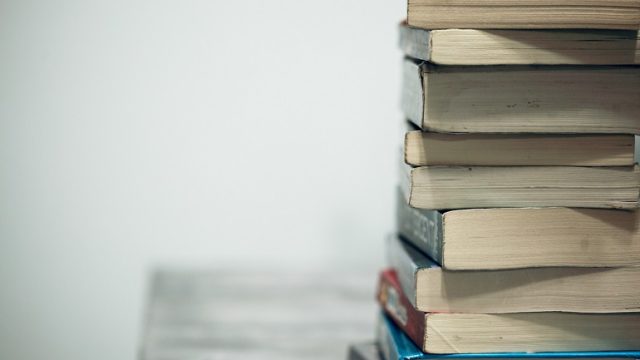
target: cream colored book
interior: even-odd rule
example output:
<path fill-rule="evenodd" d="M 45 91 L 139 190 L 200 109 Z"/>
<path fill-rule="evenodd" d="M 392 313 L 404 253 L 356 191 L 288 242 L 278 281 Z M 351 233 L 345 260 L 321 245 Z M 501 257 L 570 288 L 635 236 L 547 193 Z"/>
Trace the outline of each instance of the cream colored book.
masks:
<path fill-rule="evenodd" d="M 397 233 L 444 268 L 450 270 L 490 270 L 535 267 L 555 267 L 560 266 L 583 267 L 603 267 L 640 266 L 640 211 L 626 211 L 605 209 L 549 208 L 502 208 L 468 209 L 443 211 L 415 209 L 408 205 L 403 195 L 398 190 L 396 210 Z"/>
<path fill-rule="evenodd" d="M 384 360 L 429 360 L 459 358 L 457 359 L 510 360 L 539 359 L 552 360 L 632 360 L 640 358 L 640 352 L 632 350 L 611 350 L 634 344 L 633 349 L 637 348 L 638 337 L 633 335 L 638 332 L 637 314 L 611 315 L 557 314 L 557 318 L 561 318 L 557 324 L 553 322 L 556 318 L 550 314 L 524 314 L 502 315 L 478 314 L 448 314 L 440 313 L 426 314 L 427 319 L 408 320 L 409 324 L 420 323 L 416 326 L 405 326 L 405 317 L 399 319 L 388 312 L 379 312 L 376 328 L 376 338 Z M 473 344 L 494 343 L 496 349 L 505 348 L 510 341 L 515 345 L 509 348 L 521 347 L 543 348 L 538 351 L 491 351 L 471 352 L 463 351 Z M 543 343 L 548 345 L 549 349 L 561 346 L 567 347 L 590 343 L 592 347 L 597 347 L 608 350 L 594 352 L 545 350 Z M 614 318 L 621 319 L 615 330 L 605 334 Z M 571 318 L 584 317 L 594 320 L 586 324 L 583 320 L 572 324 Z M 505 326 L 503 320 L 508 318 L 515 320 Z M 600 318 L 603 322 L 603 329 L 598 328 Z M 534 328 L 542 333 L 533 334 Z M 541 344 L 535 344 L 536 339 L 540 339 Z M 419 326 L 429 328 L 415 330 Z M 416 312 L 408 309 L 408 313 Z M 482 348 L 490 348 L 487 344 Z"/>
<path fill-rule="evenodd" d="M 563 1 L 541 0 L 408 0 L 407 15 L 408 25 L 428 29 L 459 28 L 500 29 L 604 29 L 638 29 L 640 22 L 640 0 L 573 0 Z"/>
<path fill-rule="evenodd" d="M 585 65 L 631 65 L 640 63 L 639 32 L 634 30 L 541 30 L 451 29 L 427 30 L 408 26 L 404 22 L 400 27 L 400 47 L 407 56 L 442 65 L 505 65 L 514 64 L 527 65 L 531 64 L 552 65 L 566 64 Z"/>
<path fill-rule="evenodd" d="M 425 335 L 423 347 L 426 352 L 442 354 L 455 353 L 501 352 L 589 351 L 606 351 L 635 349 L 640 347 L 640 322 L 640 314 L 635 313 L 625 314 L 577 314 L 555 312 L 543 313 L 491 314 L 425 313 Z"/>
<path fill-rule="evenodd" d="M 559 166 L 428 166 L 412 168 L 404 165 L 403 187 L 409 203 L 412 207 L 432 210 L 478 208 L 541 207 L 563 207 L 635 209 L 638 205 L 640 174 L 637 167 L 581 167 Z"/>
<path fill-rule="evenodd" d="M 640 312 L 640 267 L 598 268 L 570 267 L 526 268 L 522 269 L 454 271 L 444 269 L 408 243 L 395 237 L 388 240 L 387 253 L 390 266 L 395 269 L 403 292 L 415 309 L 425 312 L 470 313 L 572 312 L 585 313 L 627 313 Z"/>
<path fill-rule="evenodd" d="M 395 271 L 388 269 L 381 273 L 378 288 L 378 300 L 386 315 L 394 321 L 410 339 L 426 353 L 505 353 L 603 351 L 624 350 L 640 348 L 640 313 L 612 314 L 578 314 L 555 312 L 540 312 L 509 314 L 443 313 L 428 313 L 417 311 L 404 294 Z"/>
<path fill-rule="evenodd" d="M 635 141 L 633 135 L 569 135 L 547 134 L 453 134 L 426 132 L 412 130 L 405 133 L 404 148 L 404 162 L 413 166 L 453 165 L 508 166 L 532 165 L 571 166 L 632 166 L 634 162 L 634 149 Z"/>
<path fill-rule="evenodd" d="M 402 103 L 404 114 L 421 129 L 436 132 L 529 133 L 594 133 L 635 134 L 640 133 L 640 67 L 628 66 L 438 66 L 428 63 L 417 63 L 407 58 L 404 64 Z"/>

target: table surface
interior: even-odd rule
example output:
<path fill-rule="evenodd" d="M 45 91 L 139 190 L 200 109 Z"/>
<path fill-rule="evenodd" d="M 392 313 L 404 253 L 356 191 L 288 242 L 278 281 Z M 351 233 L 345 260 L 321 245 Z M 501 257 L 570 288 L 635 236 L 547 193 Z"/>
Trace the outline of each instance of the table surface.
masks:
<path fill-rule="evenodd" d="M 140 357 L 145 360 L 202 359 L 346 359 L 348 344 L 373 339 L 376 314 L 374 297 L 376 273 L 322 272 L 283 272 L 212 270 L 161 270 L 155 272 L 151 279 Z"/>

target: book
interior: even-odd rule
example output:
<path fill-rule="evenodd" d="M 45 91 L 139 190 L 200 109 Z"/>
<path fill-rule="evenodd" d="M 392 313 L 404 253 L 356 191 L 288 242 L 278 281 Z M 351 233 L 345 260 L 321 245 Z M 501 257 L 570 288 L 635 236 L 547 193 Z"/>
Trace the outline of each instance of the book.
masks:
<path fill-rule="evenodd" d="M 640 351 L 612 351 L 590 352 L 534 352 L 528 353 L 524 352 L 484 353 L 433 354 L 423 352 L 387 317 L 381 313 L 378 318 L 376 329 L 376 336 L 378 340 L 380 351 L 384 360 L 405 360 L 438 359 L 444 360 L 449 359 L 518 359 L 522 358 L 547 359 L 607 359 L 611 360 L 636 359 L 640 359 Z"/>
<path fill-rule="evenodd" d="M 349 346 L 347 360 L 380 360 L 380 357 L 377 344 L 373 342 L 366 342 L 364 343 L 353 344 Z"/>
<path fill-rule="evenodd" d="M 537 0 L 408 0 L 407 13 L 408 25 L 429 29 L 456 28 L 487 28 L 496 29 L 500 28 L 523 29 L 580 28 L 591 29 L 638 29 L 640 22 L 640 2 L 636 0 L 573 0 L 567 1 Z"/>
<path fill-rule="evenodd" d="M 521 269 L 457 271 L 443 269 L 436 263 L 411 245 L 394 236 L 387 241 L 387 253 L 389 265 L 396 271 L 404 293 L 418 311 L 428 312 L 491 313 L 545 312 L 551 311 L 593 313 L 613 313 L 640 312 L 640 267 L 601 268 L 567 267 L 527 268 Z"/>
<path fill-rule="evenodd" d="M 423 130 L 436 132 L 525 133 L 595 133 L 640 134 L 640 67 L 628 66 L 534 66 L 516 65 L 494 66 L 440 66 L 428 63 L 405 59 L 403 72 L 402 107 L 405 116 Z"/>
<path fill-rule="evenodd" d="M 414 58 L 442 65 L 507 65 L 512 64 L 528 65 L 532 64 L 549 65 L 573 64 L 578 65 L 631 65 L 640 63 L 640 51 L 638 39 L 639 32 L 635 30 L 540 30 L 452 29 L 428 30 L 409 26 L 405 23 L 401 23 L 399 31 L 399 44 L 404 54 Z"/>
<path fill-rule="evenodd" d="M 582 314 L 551 312 L 545 313 L 491 314 L 429 313 L 416 311 L 403 293 L 395 273 L 392 269 L 387 269 L 380 274 L 377 298 L 386 314 L 422 351 L 430 353 L 522 352 L 559 351 L 598 351 L 640 349 L 640 313 L 616 314 Z"/>
<path fill-rule="evenodd" d="M 504 134 L 458 133 L 452 134 L 428 132 L 417 130 L 410 130 L 405 134 L 404 145 L 404 162 L 412 166 L 451 165 L 512 166 L 632 166 L 634 162 L 634 135 L 621 135 L 599 134 L 594 135 L 578 134 Z"/>
<path fill-rule="evenodd" d="M 640 266 L 640 212 L 602 209 L 552 208 L 506 208 L 472 209 L 443 211 L 415 209 L 409 206 L 400 189 L 397 190 L 396 223 L 398 233 L 405 239 L 440 265 L 443 269 L 458 270 L 482 270 L 561 266 L 582 267 L 607 267 Z"/>
<path fill-rule="evenodd" d="M 413 168 L 404 164 L 405 173 L 402 175 L 403 187 L 408 202 L 412 207 L 433 210 L 475 208 L 508 207 L 564 207 L 634 209 L 638 206 L 638 198 L 640 194 L 640 171 L 638 167 L 582 167 L 560 166 L 426 166 Z"/>

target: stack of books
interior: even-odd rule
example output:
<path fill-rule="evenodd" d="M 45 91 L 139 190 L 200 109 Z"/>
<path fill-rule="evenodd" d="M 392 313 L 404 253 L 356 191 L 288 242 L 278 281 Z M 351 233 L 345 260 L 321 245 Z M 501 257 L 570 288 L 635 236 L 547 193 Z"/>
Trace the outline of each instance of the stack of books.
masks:
<path fill-rule="evenodd" d="M 640 191 L 640 172 L 634 160 L 635 134 L 640 134 L 640 58 L 638 31 L 640 20 L 640 0 L 408 0 L 408 21 L 400 26 L 400 46 L 404 52 L 402 106 L 407 122 L 397 206 L 397 232 L 387 241 L 389 268 L 381 272 L 377 297 L 382 309 L 375 343 L 353 345 L 349 359 L 510 358 L 640 358 L 640 214 L 637 210 Z"/>

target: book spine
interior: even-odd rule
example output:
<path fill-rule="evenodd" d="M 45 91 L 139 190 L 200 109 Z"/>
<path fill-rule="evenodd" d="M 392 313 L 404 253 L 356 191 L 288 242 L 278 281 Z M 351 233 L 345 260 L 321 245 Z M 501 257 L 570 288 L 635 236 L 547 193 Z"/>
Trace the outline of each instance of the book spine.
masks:
<path fill-rule="evenodd" d="M 402 161 L 398 161 L 398 174 L 400 179 L 398 187 L 400 196 L 403 202 L 404 200 L 408 205 L 411 199 L 410 193 L 411 191 L 411 176 L 409 166 Z"/>
<path fill-rule="evenodd" d="M 377 295 L 377 299 L 386 313 L 418 347 L 425 349 L 425 313 L 420 312 L 415 309 L 404 294 L 393 269 L 387 269 L 380 274 Z"/>
<path fill-rule="evenodd" d="M 399 26 L 399 45 L 404 54 L 410 57 L 426 61 L 430 61 L 431 49 L 430 43 L 431 41 L 431 32 L 428 30 L 408 27 L 405 23 Z"/>
<path fill-rule="evenodd" d="M 443 229 L 442 214 L 438 211 L 429 211 L 416 209 L 409 206 L 401 189 L 399 187 L 397 193 L 396 218 L 397 233 L 427 255 L 433 260 L 442 266 L 443 263 Z"/>
<path fill-rule="evenodd" d="M 376 341 L 379 347 L 380 353 L 383 360 L 406 360 L 399 351 L 397 340 L 397 333 L 393 331 L 391 321 L 380 311 L 379 314 L 376 325 Z"/>
<path fill-rule="evenodd" d="M 393 268 L 396 272 L 397 278 L 404 294 L 415 309 L 417 300 L 416 287 L 416 273 L 419 268 L 425 268 L 437 266 L 418 250 L 411 245 L 405 243 L 395 235 L 387 239 L 387 254 L 389 267 Z"/>
<path fill-rule="evenodd" d="M 420 128 L 422 129 L 424 112 L 424 96 L 422 72 L 420 65 L 408 58 L 406 58 L 403 65 L 402 89 L 401 102 L 402 109 L 406 117 Z"/>

